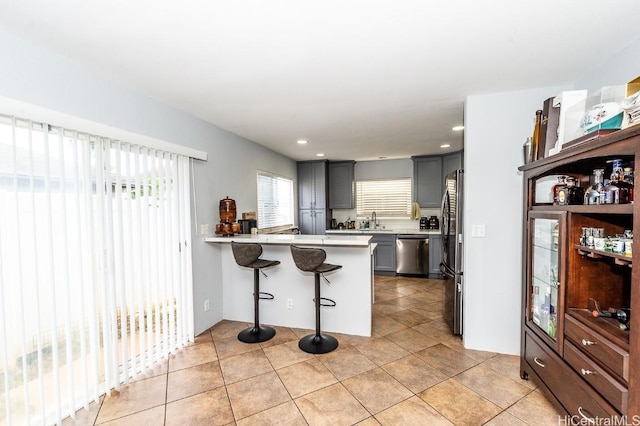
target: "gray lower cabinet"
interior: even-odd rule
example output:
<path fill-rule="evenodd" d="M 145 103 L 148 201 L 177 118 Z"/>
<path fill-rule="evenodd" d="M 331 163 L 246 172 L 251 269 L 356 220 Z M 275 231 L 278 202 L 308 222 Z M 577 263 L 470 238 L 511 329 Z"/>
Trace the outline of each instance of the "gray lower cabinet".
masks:
<path fill-rule="evenodd" d="M 429 278 L 440 278 L 442 277 L 439 266 L 442 260 L 442 248 L 441 243 L 442 239 L 440 235 L 429 235 Z"/>
<path fill-rule="evenodd" d="M 301 234 L 312 235 L 320 235 L 325 234 L 327 227 L 327 217 L 326 210 L 314 209 L 299 209 L 298 226 Z"/>
<path fill-rule="evenodd" d="M 395 275 L 396 271 L 396 234 L 373 234 L 372 243 L 378 243 L 374 253 L 374 269 L 376 273 Z"/>

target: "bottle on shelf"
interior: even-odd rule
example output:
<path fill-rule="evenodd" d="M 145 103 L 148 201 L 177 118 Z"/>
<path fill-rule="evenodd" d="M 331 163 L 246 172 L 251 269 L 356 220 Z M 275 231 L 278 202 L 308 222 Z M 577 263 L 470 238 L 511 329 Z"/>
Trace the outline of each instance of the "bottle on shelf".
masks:
<path fill-rule="evenodd" d="M 559 199 L 561 190 L 567 187 L 567 180 L 568 176 L 563 175 L 559 175 L 557 179 L 558 179 L 557 183 L 552 186 L 551 193 L 554 206 L 555 205 L 557 205 L 562 204 Z"/>
<path fill-rule="evenodd" d="M 576 178 L 571 176 L 567 176 L 565 181 L 567 186 L 559 189 L 558 194 L 558 200 L 557 204 L 562 205 L 576 205 L 584 203 L 584 189 L 576 184 Z"/>
<path fill-rule="evenodd" d="M 585 192 L 584 197 L 584 204 L 592 205 L 597 204 L 604 204 L 603 179 L 603 175 L 604 169 L 598 168 L 593 171 L 594 184 L 588 188 Z"/>
<path fill-rule="evenodd" d="M 541 128 L 542 110 L 537 110 L 536 115 L 534 129 L 531 144 L 531 154 L 532 162 L 542 158 L 539 154 L 541 149 L 539 145 L 540 145 L 540 134 Z M 544 147 L 541 151 L 544 152 Z"/>
<path fill-rule="evenodd" d="M 630 202 L 634 202 L 634 172 L 632 167 L 625 167 L 623 170 L 623 181 L 628 185 L 629 191 L 629 198 Z"/>

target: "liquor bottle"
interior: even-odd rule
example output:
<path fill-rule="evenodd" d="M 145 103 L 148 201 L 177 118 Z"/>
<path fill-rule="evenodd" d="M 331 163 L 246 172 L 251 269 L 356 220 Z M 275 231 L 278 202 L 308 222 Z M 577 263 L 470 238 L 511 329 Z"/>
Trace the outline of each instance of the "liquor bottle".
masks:
<path fill-rule="evenodd" d="M 625 167 L 623 170 L 623 180 L 627 185 L 629 189 L 629 202 L 633 202 L 634 200 L 634 173 L 633 168 L 629 167 Z"/>
<path fill-rule="evenodd" d="M 584 204 L 603 204 L 603 175 L 604 169 L 594 169 L 593 175 L 594 177 L 594 184 L 588 188 L 585 192 L 584 199 Z"/>
<path fill-rule="evenodd" d="M 567 176 L 563 175 L 559 175 L 557 183 L 552 186 L 551 192 L 553 203 L 554 205 L 558 205 L 563 203 L 560 203 L 559 198 L 560 192 L 562 189 L 567 187 L 567 183 L 566 182 Z"/>
<path fill-rule="evenodd" d="M 616 180 L 614 184 L 618 187 L 619 191 L 619 198 L 618 202 L 621 204 L 627 204 L 633 201 L 633 185 L 626 181 L 624 176 L 625 172 L 622 166 L 622 160 L 613 160 L 613 165 L 611 179 L 612 184 L 615 178 Z"/>
<path fill-rule="evenodd" d="M 540 135 L 542 114 L 542 110 L 537 110 L 536 115 L 534 128 L 531 145 L 532 161 L 534 161 L 543 158 L 539 155 L 540 147 Z"/>
<path fill-rule="evenodd" d="M 558 205 L 576 205 L 584 203 L 584 189 L 576 184 L 576 178 L 567 175 L 566 180 L 566 187 L 560 189 L 558 195 Z"/>

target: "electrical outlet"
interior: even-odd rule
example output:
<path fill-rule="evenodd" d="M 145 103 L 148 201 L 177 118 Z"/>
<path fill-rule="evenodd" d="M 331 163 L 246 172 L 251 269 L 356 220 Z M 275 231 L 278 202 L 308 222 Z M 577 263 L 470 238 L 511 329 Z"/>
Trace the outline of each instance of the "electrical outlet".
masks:
<path fill-rule="evenodd" d="M 211 225 L 209 224 L 201 224 L 201 235 L 207 236 L 210 235 L 211 231 Z"/>
<path fill-rule="evenodd" d="M 204 301 L 204 311 L 208 311 L 210 308 L 210 303 L 208 299 Z"/>
<path fill-rule="evenodd" d="M 293 309 L 293 299 L 289 299 L 291 298 L 287 299 L 287 308 L 289 309 Z"/>

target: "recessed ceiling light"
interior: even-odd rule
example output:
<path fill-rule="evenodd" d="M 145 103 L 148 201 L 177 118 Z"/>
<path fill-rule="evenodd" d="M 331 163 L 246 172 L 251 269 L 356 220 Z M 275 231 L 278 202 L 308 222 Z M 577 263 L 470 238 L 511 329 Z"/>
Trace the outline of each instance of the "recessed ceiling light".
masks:
<path fill-rule="evenodd" d="M 439 148 L 448 148 L 452 146 L 449 144 L 443 144 L 439 146 L 441 147 Z"/>
<path fill-rule="evenodd" d="M 452 130 L 455 131 L 459 131 L 464 130 L 464 126 L 460 125 L 458 126 L 456 126 L 452 127 Z"/>
<path fill-rule="evenodd" d="M 307 144 L 308 142 L 307 140 L 301 139 L 297 141 L 298 144 L 303 145 Z"/>
<path fill-rule="evenodd" d="M 326 155 L 323 153 L 317 153 L 316 156 L 319 157 L 323 157 Z"/>

